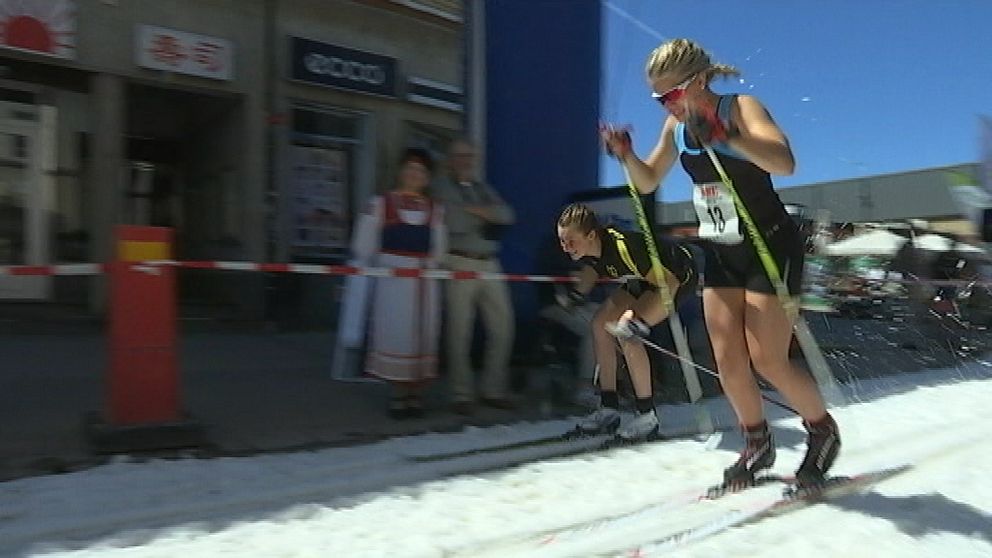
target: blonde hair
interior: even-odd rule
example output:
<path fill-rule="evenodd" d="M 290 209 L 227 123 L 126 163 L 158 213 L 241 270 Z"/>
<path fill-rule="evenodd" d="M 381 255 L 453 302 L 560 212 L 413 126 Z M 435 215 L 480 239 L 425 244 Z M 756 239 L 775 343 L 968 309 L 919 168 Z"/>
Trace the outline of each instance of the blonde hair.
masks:
<path fill-rule="evenodd" d="M 574 227 L 582 234 L 586 234 L 595 229 L 599 228 L 599 223 L 595 214 L 588 206 L 578 203 L 572 203 L 563 209 L 559 216 L 557 225 L 564 229 Z"/>
<path fill-rule="evenodd" d="M 688 39 L 680 38 L 663 43 L 652 51 L 648 58 L 645 70 L 649 79 L 655 79 L 665 73 L 688 77 L 696 75 L 703 75 L 706 84 L 710 83 L 715 76 L 727 77 L 740 75 L 740 71 L 732 66 L 719 63 L 713 63 L 708 53 L 698 44 Z"/>

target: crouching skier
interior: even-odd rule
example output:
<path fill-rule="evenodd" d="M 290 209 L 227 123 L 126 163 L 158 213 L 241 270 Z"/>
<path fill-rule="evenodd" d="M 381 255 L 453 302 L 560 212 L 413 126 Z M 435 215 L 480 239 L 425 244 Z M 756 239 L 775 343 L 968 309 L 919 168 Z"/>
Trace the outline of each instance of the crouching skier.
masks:
<path fill-rule="evenodd" d="M 687 246 L 662 238 L 656 239 L 664 278 L 655 277 L 643 234 L 600 225 L 594 211 L 582 204 L 571 204 L 560 213 L 557 224 L 557 234 L 563 251 L 582 265 L 577 280 L 559 299 L 560 304 L 569 308 L 582 302 L 600 278 L 634 277 L 621 288 L 617 288 L 601 306 L 591 321 L 596 363 L 599 369 L 600 406 L 581 420 L 569 436 L 615 434 L 618 442 L 633 442 L 654 439 L 659 436 L 659 421 L 655 407 L 649 358 L 644 345 L 637 340 L 648 337 L 651 328 L 667 319 L 669 306 L 659 291 L 659 280 L 665 280 L 669 295 L 678 300 L 695 292 L 697 279 L 692 253 Z M 636 416 L 621 426 L 617 388 L 617 345 L 618 340 L 629 371 L 635 394 Z"/>

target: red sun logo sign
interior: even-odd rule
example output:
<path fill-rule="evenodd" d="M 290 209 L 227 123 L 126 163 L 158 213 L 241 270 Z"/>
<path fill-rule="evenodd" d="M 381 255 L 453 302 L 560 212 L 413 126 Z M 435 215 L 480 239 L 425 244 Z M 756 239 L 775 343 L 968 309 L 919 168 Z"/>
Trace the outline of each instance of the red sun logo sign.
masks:
<path fill-rule="evenodd" d="M 75 6 L 73 0 L 0 0 L 0 45 L 11 48 L 66 58 L 73 58 L 75 50 Z"/>

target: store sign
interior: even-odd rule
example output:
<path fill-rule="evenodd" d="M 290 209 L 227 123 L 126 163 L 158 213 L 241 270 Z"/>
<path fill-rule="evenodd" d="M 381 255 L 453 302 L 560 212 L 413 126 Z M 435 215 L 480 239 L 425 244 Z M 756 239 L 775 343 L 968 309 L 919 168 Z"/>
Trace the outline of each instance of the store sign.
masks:
<path fill-rule="evenodd" d="M 298 81 L 320 85 L 392 97 L 396 97 L 396 59 L 366 52 L 295 37 L 291 37 L 291 78 Z"/>
<path fill-rule="evenodd" d="M 139 25 L 136 30 L 136 44 L 135 51 L 136 63 L 141 67 L 221 80 L 231 80 L 233 76 L 234 48 L 232 42 L 220 38 L 195 34 L 149 25 Z"/>
<path fill-rule="evenodd" d="M 0 0 L 0 47 L 70 59 L 75 58 L 76 22 L 76 4 L 74 0 Z"/>
<path fill-rule="evenodd" d="M 407 83 L 407 99 L 412 102 L 458 112 L 463 111 L 463 90 L 459 87 L 431 80 L 410 76 Z"/>

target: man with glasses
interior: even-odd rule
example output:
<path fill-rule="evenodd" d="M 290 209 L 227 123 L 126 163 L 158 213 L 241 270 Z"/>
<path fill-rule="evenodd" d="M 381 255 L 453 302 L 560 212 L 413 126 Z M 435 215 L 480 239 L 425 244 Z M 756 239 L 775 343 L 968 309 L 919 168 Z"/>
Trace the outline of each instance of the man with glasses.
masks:
<path fill-rule="evenodd" d="M 448 357 L 447 368 L 453 401 L 452 410 L 458 414 L 469 415 L 474 413 L 476 400 L 487 406 L 509 410 L 515 406 L 507 397 L 510 358 L 514 332 L 514 314 L 506 282 L 482 279 L 455 279 L 447 282 L 447 312 L 446 329 Z M 444 265 L 453 271 L 502 273 L 498 256 L 502 231 L 515 221 L 514 211 L 491 186 L 476 178 L 477 149 L 473 143 L 464 138 L 453 141 L 448 152 L 448 173 L 435 183 L 436 196 L 445 205 L 445 217 L 449 235 L 449 251 Z M 481 317 L 485 330 L 484 370 L 477 391 L 471 361 L 471 351 L 477 310 Z"/>

